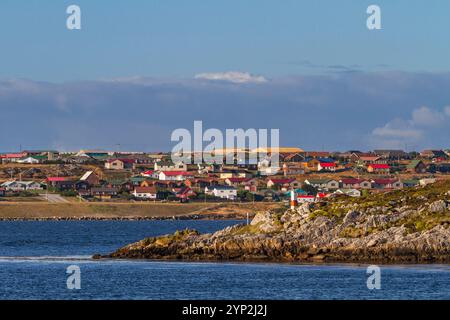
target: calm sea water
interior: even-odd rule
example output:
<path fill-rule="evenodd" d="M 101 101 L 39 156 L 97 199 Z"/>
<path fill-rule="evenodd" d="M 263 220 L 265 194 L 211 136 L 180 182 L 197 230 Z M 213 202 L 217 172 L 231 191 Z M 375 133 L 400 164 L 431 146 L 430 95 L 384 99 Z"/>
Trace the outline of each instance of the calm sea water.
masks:
<path fill-rule="evenodd" d="M 148 236 L 171 233 L 178 229 L 195 228 L 202 232 L 210 232 L 238 222 L 234 221 L 86 221 L 82 222 L 67 221 L 63 222 L 0 222 L 0 299 L 7 299 L 450 299 L 450 265 L 381 266 L 381 290 L 367 290 L 366 265 L 308 265 L 249 263 L 200 263 L 141 261 L 91 261 L 90 256 L 95 253 L 108 253 L 124 245 Z M 71 265 L 79 265 L 81 272 L 81 290 L 68 290 L 66 283 L 67 277 L 66 268 Z"/>

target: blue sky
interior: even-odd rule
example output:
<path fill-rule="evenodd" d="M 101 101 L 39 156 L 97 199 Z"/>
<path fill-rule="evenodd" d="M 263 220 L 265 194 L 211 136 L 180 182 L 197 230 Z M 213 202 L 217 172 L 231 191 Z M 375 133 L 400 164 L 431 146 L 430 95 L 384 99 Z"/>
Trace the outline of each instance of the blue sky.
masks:
<path fill-rule="evenodd" d="M 0 140 L 0 150 L 16 150 L 20 144 L 25 148 L 51 148 L 73 149 L 88 147 L 112 148 L 117 142 L 127 149 L 170 150 L 170 131 L 180 127 L 191 128 L 194 120 L 204 120 L 206 127 L 229 128 L 280 128 L 281 143 L 311 149 L 345 150 L 357 148 L 365 150 L 376 147 L 408 148 L 449 147 L 450 125 L 450 96 L 447 92 L 450 85 L 450 1 L 370 1 L 360 0 L 322 1 L 208 0 L 90 1 L 1 0 L 0 8 L 0 134 L 9 138 Z M 66 30 L 66 7 L 71 4 L 80 5 L 82 12 L 82 31 Z M 366 9 L 369 4 L 379 4 L 382 14 L 382 30 L 370 31 L 366 28 Z M 23 126 L 20 132 L 10 136 L 18 122 Z"/>
<path fill-rule="evenodd" d="M 442 71 L 450 70 L 450 21 L 447 17 L 450 10 L 450 2 L 415 0 L 378 1 L 352 0 L 333 1 L 265 0 L 192 1 L 158 0 L 141 1 L 135 0 L 97 1 L 2 0 L 0 7 L 0 38 L 2 42 L 2 56 L 0 67 L 2 78 L 21 77 L 35 80 L 56 81 L 80 80 L 130 76 L 189 77 L 200 72 L 240 70 L 264 75 L 268 77 L 301 73 L 314 73 L 326 71 L 326 66 L 342 66 L 365 70 Z M 78 4 L 82 10 L 82 31 L 68 31 L 65 27 L 66 7 L 70 4 Z M 366 27 L 366 7 L 374 2 L 382 8 L 382 30 L 370 32 Z"/>

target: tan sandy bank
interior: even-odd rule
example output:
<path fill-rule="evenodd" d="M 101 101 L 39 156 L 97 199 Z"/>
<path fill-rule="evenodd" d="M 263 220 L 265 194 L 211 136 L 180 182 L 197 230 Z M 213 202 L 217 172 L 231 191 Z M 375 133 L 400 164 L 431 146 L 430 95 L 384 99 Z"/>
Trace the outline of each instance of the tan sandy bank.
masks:
<path fill-rule="evenodd" d="M 0 202 L 0 220 L 45 220 L 49 219 L 62 220 L 72 219 L 76 220 L 85 219 L 167 219 L 175 218 L 184 219 L 241 219 L 246 217 L 247 213 L 251 213 L 251 218 L 257 212 L 280 206 L 280 204 L 264 203 L 191 203 L 184 204 L 176 203 L 79 203 L 72 202 L 70 203 L 48 203 L 40 201 L 41 202 Z"/>

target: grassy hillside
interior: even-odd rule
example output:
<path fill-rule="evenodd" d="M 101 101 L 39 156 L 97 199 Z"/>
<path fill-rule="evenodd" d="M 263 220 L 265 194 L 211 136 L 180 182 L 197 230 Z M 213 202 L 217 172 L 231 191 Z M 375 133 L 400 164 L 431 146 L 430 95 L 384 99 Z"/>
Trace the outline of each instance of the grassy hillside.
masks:
<path fill-rule="evenodd" d="M 325 216 L 342 220 L 349 210 L 361 211 L 367 215 L 375 215 L 394 214 L 408 210 L 412 213 L 407 215 L 394 223 L 383 226 L 383 230 L 392 227 L 404 225 L 411 232 L 422 231 L 429 230 L 438 225 L 443 225 L 447 228 L 450 224 L 450 214 L 449 210 L 437 210 L 435 204 L 444 203 L 450 199 L 450 180 L 444 180 L 422 187 L 418 187 L 379 193 L 373 193 L 357 198 L 353 198 L 345 197 L 333 199 L 324 204 L 315 206 L 311 215 L 311 219 L 318 216 Z M 362 232 L 358 230 L 349 230 L 347 236 L 364 236 L 371 232 L 382 231 L 377 228 L 374 228 L 368 231 Z"/>

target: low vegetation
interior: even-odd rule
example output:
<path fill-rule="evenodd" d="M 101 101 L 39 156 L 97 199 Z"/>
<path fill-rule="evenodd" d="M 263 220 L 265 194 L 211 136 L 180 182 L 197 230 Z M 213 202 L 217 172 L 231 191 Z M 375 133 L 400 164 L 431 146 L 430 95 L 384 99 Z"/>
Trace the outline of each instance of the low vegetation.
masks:
<path fill-rule="evenodd" d="M 153 244 L 161 246 L 166 246 L 174 242 L 184 240 L 188 237 L 191 236 L 199 235 L 198 231 L 189 229 L 184 229 L 186 230 L 177 230 L 174 234 L 156 237 L 152 237 L 146 238 L 142 240 L 142 244 L 147 246 Z"/>

